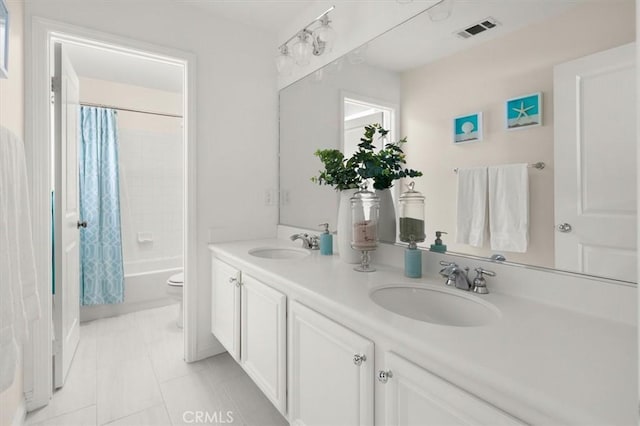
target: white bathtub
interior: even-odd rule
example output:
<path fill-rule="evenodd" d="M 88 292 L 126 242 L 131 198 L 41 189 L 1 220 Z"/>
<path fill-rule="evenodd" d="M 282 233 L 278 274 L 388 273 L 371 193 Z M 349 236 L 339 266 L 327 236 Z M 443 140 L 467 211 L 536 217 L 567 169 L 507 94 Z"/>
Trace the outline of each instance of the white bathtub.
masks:
<path fill-rule="evenodd" d="M 125 275 L 125 292 L 124 303 L 119 304 L 80 306 L 80 318 L 81 322 L 120 315 L 141 310 L 177 303 L 167 295 L 167 280 L 171 275 L 182 272 L 182 268 L 172 268 L 147 272 L 129 274 Z"/>

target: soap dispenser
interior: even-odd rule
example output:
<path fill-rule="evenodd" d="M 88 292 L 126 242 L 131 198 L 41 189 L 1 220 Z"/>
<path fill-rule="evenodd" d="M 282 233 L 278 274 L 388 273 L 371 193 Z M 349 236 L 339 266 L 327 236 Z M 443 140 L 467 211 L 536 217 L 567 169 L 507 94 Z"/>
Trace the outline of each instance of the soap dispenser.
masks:
<path fill-rule="evenodd" d="M 411 240 L 409 244 L 408 248 L 405 249 L 404 262 L 404 268 L 405 276 L 411 278 L 420 278 L 422 275 L 422 251 L 417 249 L 417 245 L 415 241 Z"/>
<path fill-rule="evenodd" d="M 333 255 L 333 235 L 329 232 L 329 223 L 323 223 L 318 226 L 324 227 L 324 232 L 320 234 L 320 255 Z"/>
<path fill-rule="evenodd" d="M 445 253 L 447 249 L 447 246 L 443 244 L 442 240 L 441 239 L 442 234 L 447 234 L 447 232 L 440 231 L 436 231 L 436 238 L 434 242 L 435 243 L 430 246 L 430 251 L 434 252 Z"/>
<path fill-rule="evenodd" d="M 415 183 L 412 182 L 407 185 L 408 190 L 401 194 L 399 199 L 400 209 L 400 233 L 399 237 L 402 242 L 409 242 L 408 248 L 405 249 L 404 264 L 405 277 L 413 278 L 420 278 L 422 275 L 422 252 L 417 247 L 417 243 L 425 241 L 424 224 L 424 196 L 419 192 L 414 189 Z"/>

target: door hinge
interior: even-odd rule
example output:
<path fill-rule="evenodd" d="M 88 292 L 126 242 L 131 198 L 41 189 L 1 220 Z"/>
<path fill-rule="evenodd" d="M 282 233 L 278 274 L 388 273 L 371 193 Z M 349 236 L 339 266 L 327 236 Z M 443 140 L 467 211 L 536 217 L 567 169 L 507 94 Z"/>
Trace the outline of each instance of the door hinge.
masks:
<path fill-rule="evenodd" d="M 56 93 L 60 91 L 60 79 L 55 77 L 51 77 L 51 92 Z"/>

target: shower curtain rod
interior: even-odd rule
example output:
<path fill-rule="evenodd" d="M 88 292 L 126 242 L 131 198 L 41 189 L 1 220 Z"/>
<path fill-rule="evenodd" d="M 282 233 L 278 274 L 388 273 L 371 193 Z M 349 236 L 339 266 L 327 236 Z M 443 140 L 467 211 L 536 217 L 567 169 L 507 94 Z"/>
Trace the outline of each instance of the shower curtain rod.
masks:
<path fill-rule="evenodd" d="M 169 117 L 178 118 L 183 118 L 183 116 L 174 114 L 156 112 L 140 110 L 127 108 L 124 108 L 108 105 L 94 103 L 80 102 L 80 105 L 83 106 L 93 107 L 106 108 L 123 111 L 146 114 L 153 115 Z"/>

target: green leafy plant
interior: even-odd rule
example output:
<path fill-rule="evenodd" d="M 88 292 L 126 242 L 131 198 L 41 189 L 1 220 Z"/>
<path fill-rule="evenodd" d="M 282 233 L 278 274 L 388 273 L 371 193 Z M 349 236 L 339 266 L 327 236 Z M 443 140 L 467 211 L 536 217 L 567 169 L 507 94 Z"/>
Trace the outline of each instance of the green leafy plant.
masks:
<path fill-rule="evenodd" d="M 373 188 L 380 190 L 392 187 L 394 181 L 402 178 L 423 176 L 421 172 L 411 169 L 405 168 L 406 160 L 406 156 L 402 149 L 402 145 L 408 142 L 406 137 L 405 137 L 396 142 L 387 143 L 377 152 L 373 141 L 377 132 L 380 141 L 384 141 L 389 131 L 385 129 L 379 124 L 365 125 L 365 132 L 356 152 L 353 157 L 358 165 L 357 173 L 364 179 L 373 179 Z"/>
<path fill-rule="evenodd" d="M 377 151 L 374 141 L 377 133 L 379 141 L 384 141 L 389 132 L 379 124 L 365 125 L 365 132 L 358 145 L 358 149 L 351 158 L 346 159 L 341 151 L 334 149 L 317 150 L 314 154 L 319 157 L 326 168 L 310 179 L 321 185 L 328 185 L 333 186 L 338 190 L 358 188 L 364 180 L 372 179 L 374 188 L 380 190 L 390 188 L 395 180 L 407 177 L 415 177 L 422 176 L 421 172 L 403 167 L 407 162 L 401 146 L 408 141 L 406 137 L 396 142 L 388 143 Z"/>
<path fill-rule="evenodd" d="M 317 150 L 314 154 L 319 158 L 326 168 L 318 173 L 320 174 L 311 178 L 312 181 L 321 185 L 327 185 L 335 187 L 336 190 L 342 190 L 358 188 L 362 180 L 358 174 L 356 165 L 352 159 L 345 159 L 344 155 L 341 151 L 334 149 Z"/>

